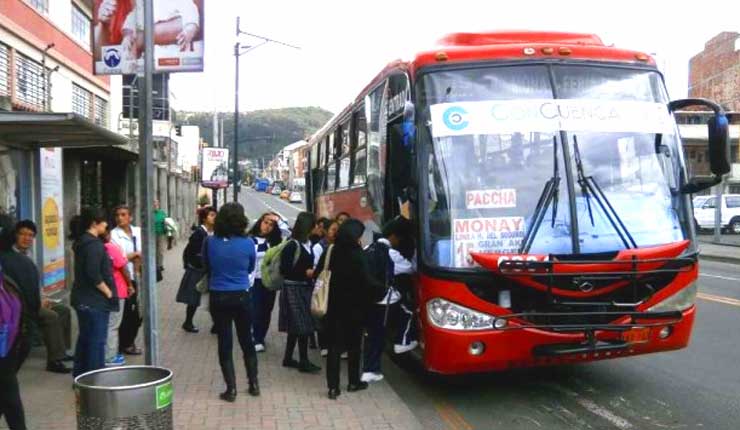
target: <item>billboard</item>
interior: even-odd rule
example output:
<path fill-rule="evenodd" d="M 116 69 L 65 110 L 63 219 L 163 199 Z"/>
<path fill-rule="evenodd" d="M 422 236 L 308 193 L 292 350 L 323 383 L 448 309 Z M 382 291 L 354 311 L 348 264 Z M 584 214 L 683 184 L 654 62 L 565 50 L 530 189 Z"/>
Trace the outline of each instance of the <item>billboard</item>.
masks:
<path fill-rule="evenodd" d="M 203 147 L 201 154 L 201 183 L 203 187 L 215 189 L 227 188 L 229 183 L 228 176 L 229 151 L 227 148 L 215 147 Z"/>
<path fill-rule="evenodd" d="M 42 205 L 41 210 L 41 234 L 43 246 L 43 280 L 42 291 L 47 294 L 63 289 L 65 285 L 65 259 L 63 205 L 62 148 L 43 148 L 39 150 L 40 160 L 41 194 Z"/>
<path fill-rule="evenodd" d="M 144 0 L 93 0 L 93 46 L 94 70 L 96 74 L 135 74 L 143 71 L 143 46 Z M 153 0 L 154 20 L 154 72 L 199 72 L 203 70 L 204 46 L 204 0 Z"/>

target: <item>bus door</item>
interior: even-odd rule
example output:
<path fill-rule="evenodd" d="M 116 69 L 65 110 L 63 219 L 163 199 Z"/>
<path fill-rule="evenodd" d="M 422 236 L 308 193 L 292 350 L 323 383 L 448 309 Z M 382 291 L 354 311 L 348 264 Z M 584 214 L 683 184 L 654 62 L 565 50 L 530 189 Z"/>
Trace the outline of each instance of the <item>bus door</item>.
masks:
<path fill-rule="evenodd" d="M 387 144 L 386 173 L 386 190 L 384 202 L 385 211 L 385 221 L 392 219 L 396 216 L 401 215 L 407 218 L 412 218 L 410 187 L 412 180 L 412 173 L 413 136 L 409 136 L 408 129 L 404 127 L 404 110 L 410 100 L 410 84 L 407 75 L 402 73 L 389 77 L 386 93 L 387 97 L 386 113 L 387 119 L 386 138 Z"/>

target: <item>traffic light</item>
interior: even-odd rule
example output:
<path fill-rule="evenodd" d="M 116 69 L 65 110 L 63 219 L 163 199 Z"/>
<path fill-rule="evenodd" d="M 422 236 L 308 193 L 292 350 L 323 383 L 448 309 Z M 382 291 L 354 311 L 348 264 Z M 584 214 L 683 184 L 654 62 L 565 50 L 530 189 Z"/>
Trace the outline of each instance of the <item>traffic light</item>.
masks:
<path fill-rule="evenodd" d="M 175 127 L 176 136 L 182 136 L 182 126 L 178 124 L 179 125 L 175 125 L 174 129 Z"/>

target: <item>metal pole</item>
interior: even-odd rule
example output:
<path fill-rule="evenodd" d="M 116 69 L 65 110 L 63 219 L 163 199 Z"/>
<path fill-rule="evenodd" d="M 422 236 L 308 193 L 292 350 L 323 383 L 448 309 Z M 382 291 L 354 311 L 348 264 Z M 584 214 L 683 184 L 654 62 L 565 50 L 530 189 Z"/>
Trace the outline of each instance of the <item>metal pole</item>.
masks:
<path fill-rule="evenodd" d="M 239 183 L 240 183 L 238 176 L 238 133 L 239 111 L 239 67 L 240 43 L 237 41 L 234 48 L 235 64 L 235 99 L 234 122 L 234 139 L 232 161 L 233 159 L 233 176 L 232 180 L 233 190 L 233 201 L 238 202 Z M 240 33 L 240 17 L 236 16 L 236 36 L 239 37 Z"/>
<path fill-rule="evenodd" d="M 140 90 L 139 95 L 139 143 L 140 187 L 142 207 L 141 216 L 143 271 L 140 286 L 140 295 L 143 299 L 145 348 L 145 364 L 150 365 L 157 365 L 159 361 L 158 352 L 158 333 L 157 300 L 155 278 L 155 264 L 153 217 L 152 211 L 153 199 L 153 183 L 150 179 L 153 175 L 154 168 L 153 163 L 152 112 L 153 105 L 152 98 L 154 64 L 153 59 L 153 0 L 144 0 L 144 68 L 143 79 L 139 79 Z"/>
<path fill-rule="evenodd" d="M 715 199 L 714 224 L 714 228 L 713 243 L 721 243 L 722 216 L 721 211 L 722 207 L 724 182 L 721 182 L 715 186 Z"/>
<path fill-rule="evenodd" d="M 169 216 L 172 216 L 171 204 L 170 191 L 171 191 L 170 186 L 171 158 L 172 160 L 172 130 L 173 126 L 171 122 L 168 132 L 168 139 L 167 162 L 167 169 L 166 176 L 167 184 L 166 182 L 167 204 L 167 212 Z"/>

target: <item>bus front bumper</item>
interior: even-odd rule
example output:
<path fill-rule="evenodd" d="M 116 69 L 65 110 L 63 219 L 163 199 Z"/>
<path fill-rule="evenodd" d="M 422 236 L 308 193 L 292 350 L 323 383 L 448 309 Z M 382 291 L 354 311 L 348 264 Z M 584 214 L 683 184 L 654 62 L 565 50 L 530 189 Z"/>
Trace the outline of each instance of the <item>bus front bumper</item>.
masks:
<path fill-rule="evenodd" d="M 695 316 L 695 305 L 681 313 L 681 318 L 664 324 L 655 321 L 656 325 L 625 331 L 595 330 L 589 335 L 585 331 L 577 333 L 560 333 L 537 328 L 524 328 L 513 330 L 456 331 L 438 328 L 426 322 L 423 358 L 425 367 L 432 372 L 444 374 L 497 371 L 517 368 L 585 362 L 680 349 L 688 345 Z"/>

